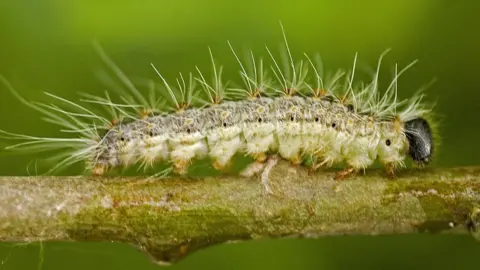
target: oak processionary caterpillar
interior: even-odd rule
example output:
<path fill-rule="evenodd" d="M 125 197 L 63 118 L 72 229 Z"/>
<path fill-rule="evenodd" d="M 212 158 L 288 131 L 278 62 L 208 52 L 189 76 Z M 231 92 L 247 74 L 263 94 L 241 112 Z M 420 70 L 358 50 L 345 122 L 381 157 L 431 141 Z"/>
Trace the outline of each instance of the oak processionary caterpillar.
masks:
<path fill-rule="evenodd" d="M 183 76 L 180 72 L 175 84 L 170 84 L 152 64 L 162 84 L 160 99 L 144 96 L 103 51 L 99 45 L 95 45 L 99 55 L 127 90 L 123 90 L 121 97 L 122 103 L 114 103 L 107 92 L 104 97 L 88 95 L 83 101 L 104 107 L 111 114 L 108 118 L 95 113 L 84 106 L 49 93 L 45 93 L 60 102 L 63 106 L 28 102 L 16 92 L 4 77 L 0 78 L 7 87 L 20 101 L 46 116 L 47 121 L 61 126 L 64 132 L 76 134 L 73 138 L 45 138 L 12 133 L 0 130 L 1 137 L 24 141 L 6 148 L 34 151 L 65 150 L 58 156 L 60 160 L 51 172 L 84 160 L 87 169 L 95 175 L 103 175 L 108 169 L 135 164 L 148 168 L 161 161 L 171 164 L 171 170 L 158 173 L 155 178 L 172 170 L 178 174 L 186 174 L 192 161 L 209 157 L 216 170 L 227 169 L 236 153 L 242 153 L 256 160 L 240 173 L 246 176 L 259 174 L 267 192 L 271 192 L 268 182 L 269 173 L 280 157 L 294 164 L 300 164 L 309 158 L 312 171 L 337 164 L 346 164 L 345 169 L 337 173 L 336 179 L 346 178 L 370 166 L 377 160 L 387 168 L 388 174 L 392 175 L 397 167 L 405 166 L 404 160 L 408 154 L 416 164 L 423 165 L 429 163 L 434 150 L 433 129 L 431 121 L 431 107 L 422 102 L 423 95 L 419 93 L 406 100 L 397 100 L 397 82 L 400 75 L 416 62 L 412 63 L 399 71 L 395 65 L 395 75 L 383 94 L 379 90 L 379 71 L 384 53 L 380 56 L 372 81 L 354 83 L 356 55 L 351 72 L 338 71 L 329 76 L 323 76 L 323 68 L 320 61 L 313 61 L 306 53 L 304 60 L 294 63 L 282 26 L 286 54 L 281 64 L 266 46 L 272 65 L 266 70 L 263 60 L 257 60 L 252 52 L 248 57 L 248 61 L 242 62 L 232 46 L 228 43 L 239 66 L 243 87 L 227 88 L 222 76 L 222 68 L 216 66 L 211 50 L 210 54 L 213 67 L 213 80 L 209 84 L 198 67 L 198 75 Z"/>

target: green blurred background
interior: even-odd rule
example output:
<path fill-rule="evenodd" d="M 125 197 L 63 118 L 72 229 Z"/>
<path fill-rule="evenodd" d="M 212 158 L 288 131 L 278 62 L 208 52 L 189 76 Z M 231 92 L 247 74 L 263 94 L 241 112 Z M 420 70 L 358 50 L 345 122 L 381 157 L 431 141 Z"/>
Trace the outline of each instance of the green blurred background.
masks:
<path fill-rule="evenodd" d="M 395 62 L 403 66 L 418 58 L 420 62 L 399 79 L 400 97 L 408 97 L 418 88 L 436 78 L 436 83 L 427 90 L 428 100 L 437 103 L 436 111 L 440 119 L 441 148 L 435 157 L 434 166 L 444 167 L 480 164 L 480 145 L 477 140 L 480 128 L 480 92 L 478 80 L 480 57 L 480 2 L 472 0 L 456 1 L 429 0 L 363 1 L 316 0 L 274 1 L 152 0 L 122 1 L 0 0 L 0 71 L 23 95 L 32 100 L 48 101 L 41 91 L 48 91 L 76 101 L 79 92 L 100 93 L 105 87 L 95 78 L 94 70 L 101 65 L 91 46 L 92 39 L 99 40 L 107 52 L 128 75 L 157 79 L 150 65 L 152 61 L 170 80 L 179 72 L 193 71 L 195 64 L 207 71 L 210 66 L 207 47 L 211 46 L 217 62 L 224 65 L 227 79 L 237 78 L 237 67 L 225 41 L 230 40 L 239 51 L 252 48 L 257 54 L 266 56 L 264 43 L 275 50 L 281 44 L 282 38 L 278 21 L 283 21 L 293 53 L 299 58 L 303 52 L 321 54 L 328 69 L 350 68 L 354 54 L 358 51 L 360 68 L 374 66 L 379 55 L 387 48 L 392 48 L 385 62 L 382 79 L 385 84 Z M 468 237 L 423 236 L 355 237 L 334 237 L 315 240 L 307 239 L 266 240 L 216 246 L 194 254 L 170 268 L 175 269 L 436 269 L 477 269 L 480 255 L 480 244 Z M 113 269 L 159 269 L 132 246 L 110 243 L 45 243 L 42 248 L 37 244 L 24 245 L 0 244 L 0 270 L 15 269 Z M 7 92 L 4 87 L 0 87 L 0 128 L 14 132 L 46 136 L 61 135 L 56 128 L 39 120 L 38 114 L 22 105 Z M 40 156 L 20 156 L 0 151 L 0 175 L 27 175 L 27 165 Z M 0 141 L 1 148 L 9 142 Z"/>

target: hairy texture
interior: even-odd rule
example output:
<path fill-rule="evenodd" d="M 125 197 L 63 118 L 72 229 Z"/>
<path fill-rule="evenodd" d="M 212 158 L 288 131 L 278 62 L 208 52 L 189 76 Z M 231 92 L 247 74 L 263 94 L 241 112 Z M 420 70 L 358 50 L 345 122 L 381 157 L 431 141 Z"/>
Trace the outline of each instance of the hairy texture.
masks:
<path fill-rule="evenodd" d="M 62 105 L 30 103 L 20 96 L 4 78 L 0 79 L 21 102 L 45 115 L 47 121 L 61 126 L 63 132 L 77 134 L 76 138 L 45 138 L 16 134 L 0 130 L 0 136 L 24 141 L 8 148 L 31 151 L 65 150 L 57 156 L 58 161 L 51 171 L 63 168 L 78 162 L 86 162 L 86 168 L 96 175 L 102 175 L 109 169 L 121 166 L 139 165 L 144 168 L 150 167 L 157 161 L 168 162 L 176 173 L 186 174 L 192 161 L 209 157 L 216 169 L 223 170 L 228 167 L 233 156 L 237 153 L 248 155 L 255 160 L 248 172 L 262 173 L 267 160 L 280 157 L 296 165 L 301 164 L 306 160 L 312 161 L 312 169 L 346 163 L 347 167 L 337 178 L 345 178 L 369 167 L 378 159 L 392 176 L 397 167 L 404 166 L 404 159 L 408 153 L 416 163 L 427 163 L 432 159 L 436 123 L 413 125 L 422 119 L 430 119 L 432 108 L 422 101 L 423 95 L 417 94 L 408 99 L 397 100 L 397 83 L 400 75 L 413 65 L 415 61 L 399 71 L 396 65 L 393 80 L 380 92 L 379 81 L 380 67 L 386 52 L 380 55 L 375 71 L 370 82 L 354 82 L 356 54 L 351 71 L 345 72 L 340 70 L 330 76 L 324 76 L 322 61 L 313 61 L 307 54 L 303 60 L 294 61 L 284 33 L 285 52 L 282 62 L 278 61 L 267 46 L 266 50 L 270 58 L 270 70 L 265 69 L 263 60 L 257 60 L 251 52 L 251 61 L 242 62 L 229 42 L 230 47 L 239 65 L 243 87 L 232 83 L 233 87 L 227 88 L 222 75 L 222 67 L 217 67 L 211 49 L 212 81 L 207 81 L 201 70 L 197 68 L 198 76 L 189 75 L 186 79 L 180 72 L 176 86 L 170 85 L 160 72 L 151 64 L 161 81 L 160 86 L 152 82 L 149 96 L 142 93 L 102 50 L 97 43 L 95 47 L 110 71 L 101 74 L 101 78 L 114 88 L 119 95 L 112 99 L 107 92 L 104 97 L 88 96 L 83 102 L 99 105 L 109 113 L 108 117 L 98 115 L 82 105 L 48 93 L 50 97 L 59 101 Z M 268 174 L 263 174 L 264 179 L 268 179 Z"/>
<path fill-rule="evenodd" d="M 226 176 L 194 180 L 171 179 L 160 181 L 136 178 L 48 177 L 0 177 L 0 242 L 70 241 L 114 241 L 132 244 L 150 255 L 156 263 L 173 262 L 200 248 L 229 241 L 255 239 L 266 237 L 318 237 L 326 235 L 369 235 L 419 233 L 470 233 L 480 240 L 480 168 L 465 168 L 434 170 L 406 170 L 394 181 L 385 179 L 382 172 L 370 171 L 366 175 L 340 182 L 332 181 L 333 174 L 328 172 L 312 176 L 303 168 L 292 170 L 291 165 L 282 161 L 271 171 L 271 184 L 277 196 L 266 196 L 259 188 L 259 181 Z"/>
<path fill-rule="evenodd" d="M 306 157 L 315 157 L 330 166 L 345 161 L 356 169 L 364 169 L 371 165 L 378 157 L 382 163 L 396 166 L 402 163 L 408 150 L 408 144 L 402 123 L 392 120 L 376 120 L 367 115 L 357 115 L 346 106 L 330 100 L 298 97 L 261 98 L 235 102 L 227 102 L 207 108 L 201 109 L 192 108 L 177 114 L 168 114 L 151 117 L 125 124 L 120 124 L 110 130 L 100 144 L 94 156 L 95 160 L 94 166 L 114 167 L 135 163 L 139 160 L 150 163 L 157 160 L 171 160 L 178 169 L 185 171 L 192 160 L 209 156 L 219 169 L 227 165 L 235 153 L 241 152 L 258 159 L 266 156 L 268 152 L 277 152 L 283 158 L 297 164 L 301 163 Z"/>

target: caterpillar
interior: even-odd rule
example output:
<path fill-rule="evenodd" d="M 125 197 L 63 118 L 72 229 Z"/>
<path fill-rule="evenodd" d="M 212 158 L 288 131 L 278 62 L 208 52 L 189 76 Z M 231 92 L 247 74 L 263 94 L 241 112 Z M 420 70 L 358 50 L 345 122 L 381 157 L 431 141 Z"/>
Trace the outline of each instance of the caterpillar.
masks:
<path fill-rule="evenodd" d="M 388 174 L 392 176 L 397 168 L 405 166 L 405 157 L 410 156 L 413 161 L 422 166 L 430 163 L 434 150 L 434 125 L 431 120 L 432 107 L 423 101 L 424 95 L 420 91 L 409 99 L 399 100 L 397 95 L 398 77 L 417 62 L 414 61 L 399 71 L 396 64 L 393 78 L 383 93 L 379 89 L 379 74 L 382 61 L 387 51 L 380 55 L 372 80 L 368 82 L 355 82 L 356 54 L 352 69 L 347 72 L 343 69 L 324 77 L 321 60 L 310 58 L 306 53 L 303 60 L 294 62 L 283 27 L 284 56 L 282 61 L 277 60 L 267 46 L 265 47 L 271 62 L 269 68 L 251 52 L 246 61 L 241 61 L 232 44 L 227 42 L 240 69 L 239 75 L 244 86 L 229 87 L 222 77 L 222 67 L 217 66 L 209 47 L 213 77 L 209 83 L 200 69 L 196 68 L 197 75 L 190 73 L 187 77 L 180 73 L 175 85 L 169 83 L 155 66 L 151 64 L 159 79 L 161 87 L 155 86 L 148 97 L 143 95 L 134 84 L 105 53 L 98 43 L 94 45 L 100 57 L 121 84 L 120 102 L 114 102 L 107 91 L 104 96 L 84 95 L 83 104 L 97 105 L 109 112 L 108 117 L 95 113 L 85 105 L 49 93 L 45 93 L 62 105 L 57 105 L 29 102 L 20 95 L 4 77 L 0 76 L 3 84 L 23 103 L 46 116 L 45 120 L 60 126 L 63 132 L 76 134 L 76 137 L 48 138 L 18 134 L 0 130 L 1 137 L 23 141 L 6 148 L 33 151 L 64 150 L 57 156 L 60 160 L 51 172 L 84 161 L 87 170 L 96 175 L 102 175 L 110 169 L 138 164 L 145 169 L 163 161 L 171 165 L 169 170 L 181 175 L 186 174 L 192 161 L 208 158 L 216 169 L 222 171 L 229 167 L 234 155 L 240 153 L 255 159 L 241 174 L 247 176 L 261 173 L 261 180 L 266 190 L 271 193 L 268 183 L 269 172 L 281 157 L 298 166 L 310 158 L 312 171 L 339 164 L 346 164 L 345 168 L 337 173 L 336 179 L 347 178 L 371 166 L 377 159 L 386 169 Z M 161 98 L 155 97 L 160 92 Z"/>

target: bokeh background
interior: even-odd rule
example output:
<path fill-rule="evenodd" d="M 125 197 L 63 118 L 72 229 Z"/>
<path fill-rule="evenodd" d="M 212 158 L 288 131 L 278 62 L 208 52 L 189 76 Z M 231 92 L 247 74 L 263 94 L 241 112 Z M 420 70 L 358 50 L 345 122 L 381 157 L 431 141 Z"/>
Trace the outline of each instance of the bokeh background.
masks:
<path fill-rule="evenodd" d="M 41 92 L 48 91 L 76 101 L 79 92 L 100 93 L 105 89 L 93 72 L 101 63 L 92 48 L 92 40 L 97 39 L 127 75 L 157 79 L 150 65 L 152 61 L 170 80 L 179 72 L 193 71 L 196 64 L 207 72 L 209 67 L 208 46 L 212 47 L 217 63 L 224 64 L 226 77 L 233 80 L 238 78 L 237 65 L 226 44 L 229 39 L 237 49 L 253 49 L 257 54 L 267 56 L 264 43 L 275 50 L 283 42 L 278 21 L 283 21 L 293 54 L 300 58 L 303 52 L 321 54 L 327 69 L 350 68 L 355 51 L 359 53 L 359 68 L 373 67 L 380 53 L 388 48 L 392 48 L 385 61 L 382 80 L 386 84 L 393 65 L 397 62 L 403 67 L 415 59 L 421 60 L 399 80 L 400 97 L 408 97 L 421 86 L 437 79 L 427 91 L 429 101 L 436 102 L 435 110 L 440 120 L 441 147 L 432 165 L 440 167 L 478 165 L 480 161 L 479 151 L 480 111 L 479 67 L 480 61 L 480 2 L 471 0 L 456 1 L 430 0 L 380 0 L 358 1 L 320 0 L 271 1 L 153 0 L 122 1 L 0 0 L 0 72 L 29 100 L 49 101 Z M 337 237 L 318 239 L 265 240 L 216 246 L 195 253 L 170 269 L 453 269 L 477 269 L 480 252 L 480 244 L 469 237 L 423 235 L 419 236 Z M 20 269 L 159 269 L 131 246 L 112 243 L 46 243 L 24 245 L 0 244 L 0 270 Z M 37 113 L 20 104 L 4 87 L 0 85 L 0 129 L 21 133 L 46 136 L 60 135 L 56 127 L 40 121 Z M 32 161 L 42 156 L 21 156 L 2 151 L 0 155 L 0 175 L 26 175 L 32 172 Z M 8 142 L 0 140 L 0 148 L 6 146 Z"/>

